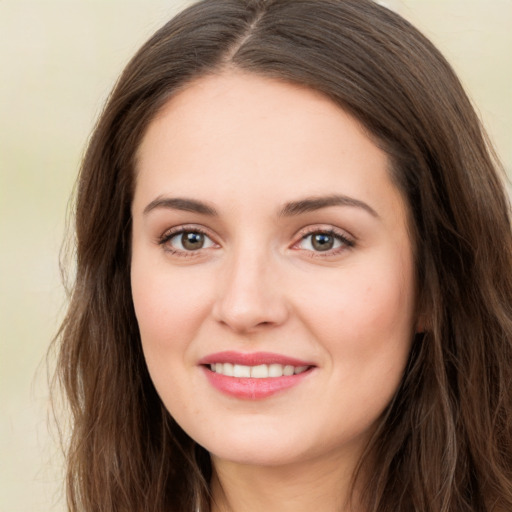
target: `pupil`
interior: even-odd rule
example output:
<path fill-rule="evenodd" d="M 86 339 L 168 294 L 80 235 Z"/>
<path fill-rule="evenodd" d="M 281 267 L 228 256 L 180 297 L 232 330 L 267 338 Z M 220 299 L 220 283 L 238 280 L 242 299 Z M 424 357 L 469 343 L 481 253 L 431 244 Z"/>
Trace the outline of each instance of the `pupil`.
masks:
<path fill-rule="evenodd" d="M 334 244 L 334 240 L 333 236 L 325 234 L 315 234 L 312 240 L 312 244 L 315 249 L 319 251 L 326 251 L 332 248 Z"/>
<path fill-rule="evenodd" d="M 190 250 L 196 250 L 202 248 L 204 241 L 204 235 L 200 233 L 189 232 L 182 235 L 182 244 L 185 249 Z"/>

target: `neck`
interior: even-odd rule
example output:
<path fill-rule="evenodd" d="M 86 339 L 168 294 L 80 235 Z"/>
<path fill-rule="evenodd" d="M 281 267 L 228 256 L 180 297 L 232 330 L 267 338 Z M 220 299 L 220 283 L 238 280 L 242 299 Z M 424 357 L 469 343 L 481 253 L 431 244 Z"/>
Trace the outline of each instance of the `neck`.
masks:
<path fill-rule="evenodd" d="M 352 478 L 357 461 L 351 461 L 335 459 L 328 461 L 318 461 L 312 460 L 298 464 L 291 464 L 284 466 L 251 466 L 217 459 L 212 456 L 213 474 L 211 485 L 213 495 L 211 512 L 254 512 L 264 510 L 268 512 L 299 512 L 317 510 L 324 512 L 358 512 L 356 488 L 352 496 Z"/>

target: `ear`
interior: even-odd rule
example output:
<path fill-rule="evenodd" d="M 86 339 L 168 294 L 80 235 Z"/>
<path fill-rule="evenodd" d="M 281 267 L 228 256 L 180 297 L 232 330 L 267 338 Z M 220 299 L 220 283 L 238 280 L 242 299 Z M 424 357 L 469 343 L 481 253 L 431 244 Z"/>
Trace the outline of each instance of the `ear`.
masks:
<path fill-rule="evenodd" d="M 416 334 L 421 334 L 426 332 L 432 329 L 432 316 L 430 312 L 430 308 L 429 308 L 424 305 L 422 306 L 418 305 L 418 310 L 416 314 L 415 331 Z"/>

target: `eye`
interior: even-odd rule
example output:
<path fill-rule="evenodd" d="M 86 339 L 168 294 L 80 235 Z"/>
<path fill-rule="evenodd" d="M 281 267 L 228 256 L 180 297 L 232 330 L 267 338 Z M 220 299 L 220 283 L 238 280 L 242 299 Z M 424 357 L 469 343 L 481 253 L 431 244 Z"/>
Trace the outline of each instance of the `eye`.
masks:
<path fill-rule="evenodd" d="M 342 249 L 347 247 L 351 247 L 355 244 L 345 236 L 340 233 L 332 231 L 315 231 L 303 236 L 296 246 L 299 249 L 317 252 L 335 252 L 339 249 Z"/>
<path fill-rule="evenodd" d="M 191 252 L 212 247 L 216 244 L 204 233 L 198 230 L 180 230 L 180 231 L 167 234 L 162 239 L 160 243 L 167 246 L 171 251 L 182 252 Z"/>

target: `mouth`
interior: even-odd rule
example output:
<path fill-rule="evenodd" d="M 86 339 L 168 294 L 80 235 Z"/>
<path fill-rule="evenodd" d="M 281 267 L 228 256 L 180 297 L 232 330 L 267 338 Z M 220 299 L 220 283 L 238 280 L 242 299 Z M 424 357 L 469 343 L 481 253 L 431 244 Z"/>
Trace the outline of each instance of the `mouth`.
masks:
<path fill-rule="evenodd" d="M 210 384 L 217 390 L 226 395 L 239 399 L 253 400 L 266 398 L 296 386 L 312 373 L 316 367 L 314 364 L 285 356 L 269 353 L 249 353 L 223 352 L 208 356 L 199 362 Z"/>
<path fill-rule="evenodd" d="M 298 375 L 308 370 L 311 367 L 307 365 L 300 366 L 284 365 L 276 363 L 270 364 L 263 364 L 252 366 L 228 363 L 213 363 L 209 365 L 210 371 L 222 375 L 229 377 L 261 379 L 270 378 L 278 378 L 286 376 Z"/>

